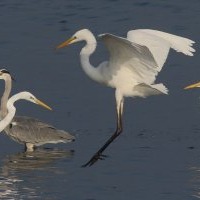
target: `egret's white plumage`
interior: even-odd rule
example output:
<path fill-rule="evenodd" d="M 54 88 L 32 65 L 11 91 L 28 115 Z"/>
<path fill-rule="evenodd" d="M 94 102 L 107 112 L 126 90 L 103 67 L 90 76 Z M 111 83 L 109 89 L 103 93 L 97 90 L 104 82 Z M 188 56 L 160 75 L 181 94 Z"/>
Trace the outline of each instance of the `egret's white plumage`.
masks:
<path fill-rule="evenodd" d="M 127 39 L 138 44 L 146 46 L 150 50 L 154 57 L 156 62 L 159 66 L 158 70 L 159 72 L 162 68 L 167 58 L 170 48 L 189 56 L 193 56 L 193 52 L 195 52 L 195 51 L 192 47 L 194 41 L 190 40 L 190 39 L 178 36 L 163 32 L 155 30 L 145 29 L 140 29 L 138 30 L 133 30 L 129 31 L 127 35 Z"/>
<path fill-rule="evenodd" d="M 14 103 L 19 100 L 22 99 L 26 100 L 39 105 L 45 107 L 47 109 L 51 110 L 51 108 L 39 100 L 33 95 L 29 92 L 23 91 L 25 92 L 21 92 L 14 95 L 8 100 L 7 104 L 7 108 L 8 112 L 6 116 L 0 121 L 0 132 L 4 130 L 10 123 L 14 117 L 16 112 L 16 107 L 15 109 Z"/>
<path fill-rule="evenodd" d="M 70 44 L 81 41 L 85 41 L 86 45 L 82 49 L 80 53 L 80 57 L 82 68 L 89 77 L 97 82 L 105 84 L 116 89 L 115 93 L 117 113 L 117 128 L 115 132 L 103 146 L 99 149 L 85 166 L 94 164 L 97 160 L 101 158 L 103 152 L 107 147 L 122 131 L 122 118 L 124 97 L 133 97 L 137 96 L 142 97 L 146 97 L 150 95 L 167 94 L 168 92 L 167 88 L 161 83 L 155 84 L 156 77 L 161 70 L 167 58 L 170 48 L 189 56 L 192 56 L 195 51 L 192 47 L 194 41 L 186 38 L 155 30 L 145 29 L 133 30 L 129 31 L 126 38 L 119 37 L 108 33 L 102 34 L 99 36 L 106 46 L 110 54 L 109 60 L 103 62 L 96 68 L 91 65 L 89 59 L 91 54 L 95 51 L 97 43 L 93 34 L 87 29 L 82 29 L 74 34 L 71 38 L 57 46 L 57 48 L 61 48 Z"/>

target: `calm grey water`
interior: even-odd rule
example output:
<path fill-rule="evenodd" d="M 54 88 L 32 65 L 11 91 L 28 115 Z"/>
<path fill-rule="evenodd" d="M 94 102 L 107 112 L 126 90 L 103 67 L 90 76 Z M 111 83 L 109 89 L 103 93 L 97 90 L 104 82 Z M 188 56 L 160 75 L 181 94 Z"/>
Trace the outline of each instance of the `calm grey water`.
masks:
<path fill-rule="evenodd" d="M 79 0 L 74 1 L 34 0 L 30 1 L 22 0 L 0 0 L 0 67 L 5 67 L 12 73 L 16 80 L 13 87 L 13 93 L 24 90 L 30 91 L 53 107 L 54 111 L 50 112 L 26 102 L 17 102 L 18 114 L 36 117 L 61 129 L 67 130 L 75 134 L 77 138 L 76 142 L 70 144 L 48 145 L 32 153 L 24 153 L 22 146 L 14 142 L 2 134 L 0 140 L 0 199 L 44 199 L 55 200 L 59 199 L 84 200 L 187 200 L 200 198 L 200 90 L 184 91 L 183 87 L 200 79 L 199 33 L 200 29 L 199 17 L 200 9 L 200 0 L 167 0 L 145 0 L 126 1 L 122 0 L 83 1 Z M 158 77 L 158 82 L 164 83 L 170 90 L 170 96 L 156 96 L 145 99 L 126 99 L 124 118 L 124 133 L 107 149 L 106 153 L 109 157 L 104 161 L 100 161 L 91 168 L 80 168 L 115 130 L 115 112 L 114 91 L 90 80 L 81 69 L 79 61 L 79 51 L 83 44 L 78 44 L 55 52 L 55 46 L 69 37 L 76 31 L 82 28 L 89 28 L 96 34 L 108 32 L 125 37 L 127 30 L 142 28 L 148 28 L 160 30 L 191 38 L 197 42 L 195 46 L 197 52 L 194 57 L 188 57 L 171 51 L 164 68 Z M 101 61 L 107 57 L 104 46 L 100 43 L 96 52 L 92 57 L 92 62 L 97 65 Z M 2 80 L 0 88 L 2 94 L 4 85 Z"/>

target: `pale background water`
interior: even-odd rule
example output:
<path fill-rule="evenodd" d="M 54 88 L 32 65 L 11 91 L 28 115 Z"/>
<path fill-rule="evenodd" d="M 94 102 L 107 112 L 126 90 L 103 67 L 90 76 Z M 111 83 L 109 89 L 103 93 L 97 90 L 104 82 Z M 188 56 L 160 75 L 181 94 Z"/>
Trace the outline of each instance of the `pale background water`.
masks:
<path fill-rule="evenodd" d="M 57 1 L 51 0 L 0 0 L 0 66 L 8 69 L 15 78 L 13 93 L 24 90 L 30 91 L 53 107 L 54 111 L 50 112 L 26 102 L 17 102 L 18 114 L 36 117 L 61 129 L 68 130 L 76 135 L 76 142 L 69 144 L 47 145 L 33 153 L 23 153 L 23 146 L 14 142 L 2 134 L 0 140 L 0 199 L 37 199 L 60 200 L 64 199 L 77 200 L 187 200 L 200 198 L 200 90 L 183 91 L 183 87 L 200 79 L 200 62 L 199 49 L 200 29 L 200 0 L 167 0 L 158 0 L 154 1 L 142 0 L 103 0 L 99 1 L 91 0 L 61 0 Z M 157 83 L 162 82 L 169 88 L 170 95 L 156 96 L 145 99 L 126 99 L 124 118 L 124 132 L 105 152 L 109 157 L 104 161 L 100 161 L 90 168 L 80 168 L 115 130 L 115 112 L 114 91 L 90 80 L 81 69 L 79 61 L 79 52 L 83 44 L 73 45 L 65 49 L 55 51 L 55 46 L 69 37 L 80 28 L 88 28 L 96 35 L 101 33 L 108 32 L 125 37 L 128 30 L 142 28 L 156 29 L 191 38 L 196 41 L 195 47 L 197 51 L 194 57 L 189 57 L 171 51 L 164 68 L 158 77 Z M 103 45 L 99 43 L 96 53 L 92 57 L 91 62 L 95 65 L 107 58 L 107 53 Z M 0 88 L 2 93 L 4 86 L 3 80 Z"/>

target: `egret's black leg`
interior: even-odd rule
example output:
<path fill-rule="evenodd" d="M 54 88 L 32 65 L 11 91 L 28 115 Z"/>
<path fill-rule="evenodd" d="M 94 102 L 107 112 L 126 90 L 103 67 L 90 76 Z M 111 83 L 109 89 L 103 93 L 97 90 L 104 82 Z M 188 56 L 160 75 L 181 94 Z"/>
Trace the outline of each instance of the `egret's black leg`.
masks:
<path fill-rule="evenodd" d="M 119 109 L 117 106 L 117 128 L 113 135 L 109 138 L 105 144 L 98 150 L 86 164 L 82 165 L 82 167 L 90 166 L 92 165 L 99 160 L 103 160 L 105 156 L 106 155 L 102 155 L 103 151 L 118 137 L 121 133 L 123 128 L 122 125 L 122 120 L 123 104 L 123 98 L 120 102 Z"/>

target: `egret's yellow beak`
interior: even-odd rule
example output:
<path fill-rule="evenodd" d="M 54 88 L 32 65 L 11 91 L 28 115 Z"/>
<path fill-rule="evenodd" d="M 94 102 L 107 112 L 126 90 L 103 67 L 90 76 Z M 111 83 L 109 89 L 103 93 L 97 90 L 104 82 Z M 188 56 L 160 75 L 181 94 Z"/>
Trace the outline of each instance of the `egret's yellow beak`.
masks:
<path fill-rule="evenodd" d="M 70 38 L 57 46 L 56 49 L 59 49 L 69 45 L 70 44 L 76 39 L 76 37 L 72 37 Z"/>
<path fill-rule="evenodd" d="M 190 89 L 198 87 L 200 87 L 200 82 L 197 83 L 193 84 L 192 84 L 188 86 L 187 86 L 183 89 Z"/>
<path fill-rule="evenodd" d="M 52 110 L 52 108 L 47 105 L 43 102 L 38 99 L 37 100 L 36 98 L 35 103 L 49 110 Z"/>

